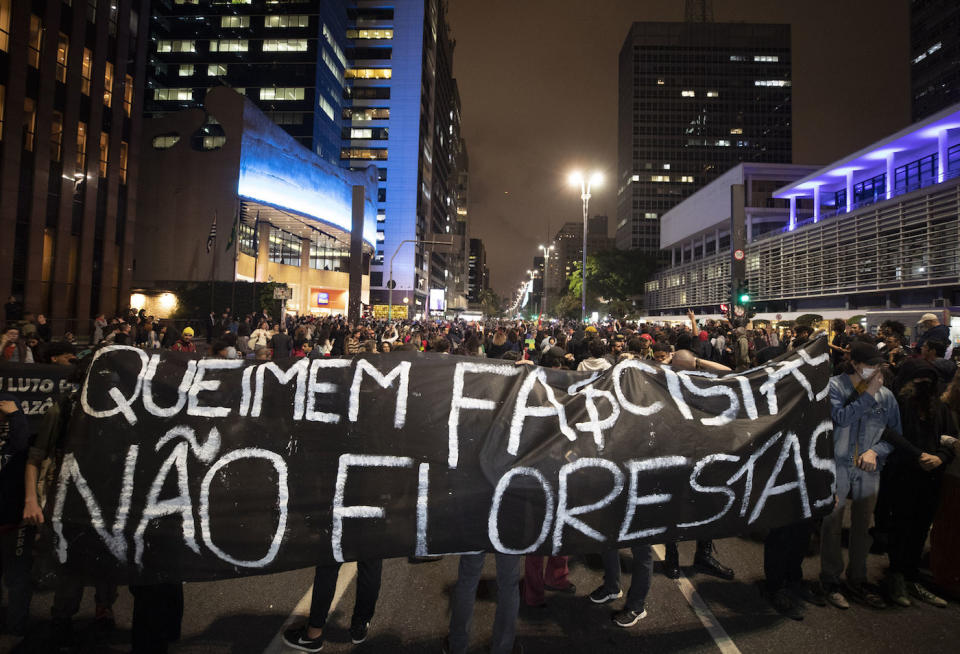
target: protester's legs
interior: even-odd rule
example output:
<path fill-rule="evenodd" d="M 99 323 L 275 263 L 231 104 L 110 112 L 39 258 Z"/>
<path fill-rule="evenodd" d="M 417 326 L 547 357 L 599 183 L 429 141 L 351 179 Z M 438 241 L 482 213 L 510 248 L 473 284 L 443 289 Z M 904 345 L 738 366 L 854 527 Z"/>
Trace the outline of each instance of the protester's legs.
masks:
<path fill-rule="evenodd" d="M 353 616 L 353 621 L 369 622 L 373 617 L 380 590 L 382 571 L 382 559 L 367 561 L 361 561 L 357 563 L 357 593 Z"/>
<path fill-rule="evenodd" d="M 334 563 L 329 565 L 316 567 L 312 593 L 310 613 L 307 626 L 314 629 L 322 629 L 325 624 L 335 592 L 341 563 Z"/>
<path fill-rule="evenodd" d="M 785 546 L 786 554 L 784 564 L 785 579 L 788 584 L 795 584 L 803 581 L 803 574 L 802 563 L 808 549 L 811 535 L 814 528 L 813 520 L 805 520 L 786 526 L 789 536 Z"/>
<path fill-rule="evenodd" d="M 521 557 L 516 555 L 497 554 L 496 557 L 497 583 L 498 587 L 497 598 L 497 605 L 493 627 L 491 654 L 509 654 L 513 649 L 519 604 L 519 595 L 517 588 L 520 575 L 520 569 Z"/>
<path fill-rule="evenodd" d="M 615 594 L 621 590 L 620 583 L 620 575 L 621 571 L 619 555 L 619 550 L 614 549 L 604 551 L 600 554 L 604 568 L 604 590 Z"/>
<path fill-rule="evenodd" d="M 547 558 L 546 569 L 544 576 L 544 583 L 554 588 L 565 588 L 570 585 L 569 576 L 569 556 L 551 556 Z"/>
<path fill-rule="evenodd" d="M 32 566 L 32 550 L 35 528 L 24 526 L 0 534 L 0 560 L 2 560 L 2 572 L 3 580 L 8 592 L 8 604 L 6 622 L 8 631 L 15 634 L 23 633 L 26 628 L 32 594 L 31 570 Z"/>
<path fill-rule="evenodd" d="M 83 582 L 77 577 L 62 569 L 57 577 L 51 612 L 52 619 L 56 622 L 71 620 L 78 613 L 84 590 Z"/>
<path fill-rule="evenodd" d="M 774 593 L 787 585 L 788 569 L 789 565 L 787 551 L 790 532 L 787 526 L 771 528 L 764 542 L 764 550 L 763 565 L 767 592 Z"/>
<path fill-rule="evenodd" d="M 851 524 L 849 534 L 849 540 L 848 563 L 846 576 L 849 582 L 855 584 L 865 582 L 867 578 L 866 562 L 872 540 L 869 530 L 873 517 L 877 499 L 878 481 L 877 475 L 860 475 L 858 480 L 853 486 L 853 499 L 851 505 Z"/>
<path fill-rule="evenodd" d="M 646 598 L 650 588 L 652 575 L 652 549 L 650 545 L 638 545 L 631 548 L 633 560 L 631 586 L 628 592 L 625 607 L 641 613 L 644 608 Z"/>
<path fill-rule="evenodd" d="M 451 597 L 451 612 L 449 632 L 449 654 L 465 654 L 468 644 L 476 592 L 483 566 L 485 554 L 465 554 L 460 556 L 458 578 Z"/>
<path fill-rule="evenodd" d="M 664 543 L 665 552 L 664 561 L 668 563 L 674 563 L 678 564 L 679 560 L 679 553 L 678 546 L 676 542 L 671 541 L 671 542 Z"/>
<path fill-rule="evenodd" d="M 832 512 L 823 519 L 821 529 L 821 549 L 820 554 L 821 564 L 820 579 L 822 583 L 829 585 L 839 583 L 844 568 L 842 552 L 841 535 L 844 514 L 846 507 L 846 498 L 850 490 L 849 472 L 842 467 L 838 467 L 836 480 L 838 501 Z"/>
<path fill-rule="evenodd" d="M 133 654 L 163 654 L 168 651 L 168 643 L 179 639 L 184 607 L 183 600 L 183 586 L 179 583 L 138 586 L 131 584 L 129 588 L 134 597 L 133 615 L 131 631 L 132 650 Z"/>
<path fill-rule="evenodd" d="M 524 568 L 523 594 L 525 603 L 529 606 L 539 606 L 543 604 L 545 600 L 544 593 L 544 582 L 545 580 L 543 567 L 545 557 L 533 555 L 526 555 L 525 559 Z"/>

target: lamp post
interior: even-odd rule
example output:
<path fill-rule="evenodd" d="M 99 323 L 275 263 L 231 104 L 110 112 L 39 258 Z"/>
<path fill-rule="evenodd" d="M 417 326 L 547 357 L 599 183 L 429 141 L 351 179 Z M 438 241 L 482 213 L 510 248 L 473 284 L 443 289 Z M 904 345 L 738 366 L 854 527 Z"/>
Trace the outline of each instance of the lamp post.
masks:
<path fill-rule="evenodd" d="M 544 257 L 543 287 L 541 299 L 541 313 L 545 315 L 547 306 L 546 304 L 547 294 L 548 267 L 550 254 L 554 249 L 553 245 L 548 246 L 540 245 L 538 247 L 543 251 Z"/>
<path fill-rule="evenodd" d="M 533 300 L 534 280 L 536 276 L 536 270 L 527 270 L 527 274 L 528 274 L 530 278 L 529 282 L 530 288 L 530 299 Z"/>
<path fill-rule="evenodd" d="M 581 196 L 583 211 L 582 265 L 581 270 L 581 322 L 586 322 L 586 275 L 588 215 L 589 201 L 591 197 L 591 186 L 602 184 L 602 174 L 596 170 L 587 177 L 579 171 L 571 174 L 569 178 L 570 184 L 575 187 L 579 185 L 581 189 Z"/>
<path fill-rule="evenodd" d="M 389 280 L 387 285 L 388 289 L 388 323 L 392 321 L 392 295 L 395 284 L 393 277 L 393 263 L 396 256 L 399 252 L 402 246 L 407 243 L 419 243 L 427 245 L 440 245 L 451 246 L 453 242 L 430 240 L 407 239 L 400 242 L 391 257 L 389 268 Z"/>

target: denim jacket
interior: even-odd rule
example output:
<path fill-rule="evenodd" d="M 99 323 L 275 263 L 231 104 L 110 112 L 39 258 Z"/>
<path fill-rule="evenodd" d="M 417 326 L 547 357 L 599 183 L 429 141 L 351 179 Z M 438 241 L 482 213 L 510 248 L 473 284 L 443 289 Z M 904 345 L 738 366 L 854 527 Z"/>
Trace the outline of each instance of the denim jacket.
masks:
<path fill-rule="evenodd" d="M 857 395 L 848 375 L 841 374 L 831 378 L 829 388 L 832 420 L 834 424 L 834 458 L 838 469 L 850 470 L 855 467 L 856 457 L 871 449 L 877 454 L 878 463 L 876 475 L 895 446 L 882 438 L 885 428 L 898 433 L 903 433 L 898 405 L 892 392 L 884 386 L 880 388 L 875 398 L 867 393 Z"/>

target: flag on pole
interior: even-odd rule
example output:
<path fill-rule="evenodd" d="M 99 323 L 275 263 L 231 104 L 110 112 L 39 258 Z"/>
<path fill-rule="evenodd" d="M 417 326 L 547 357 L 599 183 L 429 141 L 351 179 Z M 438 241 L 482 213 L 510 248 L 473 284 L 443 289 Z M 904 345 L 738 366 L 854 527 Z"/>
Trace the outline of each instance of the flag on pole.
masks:
<path fill-rule="evenodd" d="M 211 225 L 206 244 L 206 252 L 210 254 L 215 244 L 216 236 L 217 214 L 216 211 Z"/>
<path fill-rule="evenodd" d="M 237 235 L 238 225 L 240 218 L 240 211 L 239 206 L 236 212 L 230 236 L 226 245 L 225 251 L 229 252 L 234 245 Z"/>

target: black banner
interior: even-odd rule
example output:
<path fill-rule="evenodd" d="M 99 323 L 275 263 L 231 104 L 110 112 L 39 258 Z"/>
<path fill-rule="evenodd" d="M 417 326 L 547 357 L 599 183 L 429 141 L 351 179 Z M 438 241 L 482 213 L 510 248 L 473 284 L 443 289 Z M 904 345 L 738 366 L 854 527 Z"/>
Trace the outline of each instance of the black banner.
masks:
<path fill-rule="evenodd" d="M 0 392 L 14 395 L 19 406 L 28 419 L 32 430 L 36 431 L 42 417 L 58 400 L 63 395 L 75 390 L 75 385 L 69 381 L 74 372 L 74 367 L 49 364 L 12 363 L 0 363 Z"/>
<path fill-rule="evenodd" d="M 727 536 L 826 513 L 832 506 L 833 454 L 827 391 L 830 367 L 824 338 L 754 371 L 720 377 L 700 372 L 678 372 L 648 361 L 628 360 L 601 374 L 567 372 L 480 358 L 412 353 L 273 362 L 197 359 L 115 345 L 100 351 L 91 365 L 70 429 L 69 443 L 48 508 L 56 555 L 70 567 L 83 573 L 149 581 L 215 579 L 274 572 L 336 561 L 474 551 L 557 553 L 593 552 L 635 543 Z"/>

